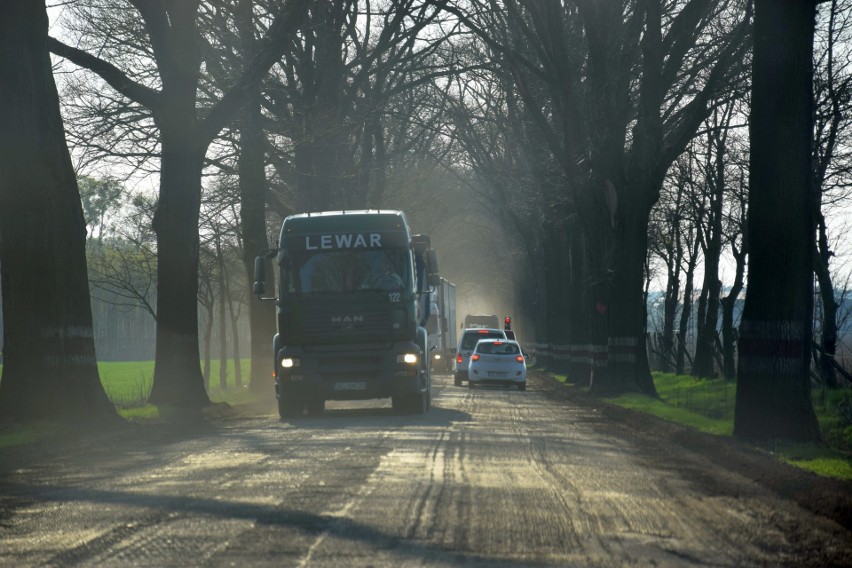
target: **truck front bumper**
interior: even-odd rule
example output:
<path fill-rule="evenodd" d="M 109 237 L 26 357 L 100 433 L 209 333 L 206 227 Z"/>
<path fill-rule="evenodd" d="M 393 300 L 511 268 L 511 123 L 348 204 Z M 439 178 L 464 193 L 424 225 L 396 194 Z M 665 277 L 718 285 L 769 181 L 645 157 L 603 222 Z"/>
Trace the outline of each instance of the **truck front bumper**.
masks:
<path fill-rule="evenodd" d="M 358 345 L 310 348 L 284 346 L 278 353 L 276 364 L 276 396 L 298 396 L 326 400 L 356 400 L 381 398 L 422 393 L 428 386 L 428 379 L 421 349 L 413 341 L 388 345 Z M 286 360 L 290 366 L 286 367 L 281 362 Z"/>

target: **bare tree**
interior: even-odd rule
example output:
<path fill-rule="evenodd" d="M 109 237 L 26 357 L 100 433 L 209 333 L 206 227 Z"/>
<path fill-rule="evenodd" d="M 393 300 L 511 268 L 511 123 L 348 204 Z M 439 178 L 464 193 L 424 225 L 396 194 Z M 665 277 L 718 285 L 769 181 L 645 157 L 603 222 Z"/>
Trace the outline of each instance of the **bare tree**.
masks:
<path fill-rule="evenodd" d="M 3 307 L 3 368 L 0 386 L 0 419 L 18 421 L 49 418 L 81 423 L 117 418 L 100 382 L 96 360 L 85 257 L 86 223 L 66 141 L 48 49 L 48 18 L 44 4 L 27 0 L 11 0 L 0 3 L 0 141 L 0 272 Z"/>
<path fill-rule="evenodd" d="M 813 128 L 812 61 L 816 0 L 779 1 L 773 0 L 755 0 L 754 52 L 750 125 L 750 168 L 748 214 L 749 267 L 746 296 L 739 339 L 738 382 L 736 399 L 734 435 L 743 438 L 768 440 L 778 438 L 812 441 L 821 439 L 811 401 L 810 378 L 810 358 L 813 318 L 813 258 L 814 254 L 813 179 L 811 143 Z"/>
<path fill-rule="evenodd" d="M 852 170 L 852 153 L 849 149 L 852 123 L 852 62 L 849 44 L 852 39 L 852 3 L 847 0 L 831 0 L 820 5 L 815 51 L 814 94 L 815 101 L 814 154 L 814 201 L 813 210 L 816 223 L 816 254 L 814 260 L 814 270 L 817 278 L 821 310 L 820 317 L 818 367 L 820 379 L 824 384 L 834 387 L 839 386 L 835 357 L 837 349 L 839 305 L 836 288 L 832 280 L 832 264 L 834 249 L 831 245 L 830 228 L 826 217 L 840 200 L 848 199 Z"/>
<path fill-rule="evenodd" d="M 519 91 L 548 142 L 553 155 L 565 172 L 566 193 L 574 199 L 586 237 L 590 292 L 588 298 L 597 313 L 604 315 L 608 355 L 607 370 L 594 378 L 597 391 L 640 390 L 654 395 L 645 349 L 645 309 L 643 295 L 649 216 L 668 168 L 690 140 L 720 94 L 741 76 L 749 19 L 742 3 L 699 0 L 669 4 L 656 0 L 603 2 L 508 1 L 504 7 L 494 0 L 474 13 L 448 7 L 500 55 L 512 72 Z M 493 40 L 486 18 L 504 12 L 517 22 L 518 31 L 511 45 Z M 544 81 L 547 86 L 543 98 L 527 86 Z M 526 56 L 526 44 L 534 46 L 535 59 Z"/>
<path fill-rule="evenodd" d="M 703 180 L 707 205 L 706 217 L 700 225 L 700 239 L 704 262 L 704 276 L 697 315 L 696 351 L 691 373 L 697 377 L 715 377 L 721 364 L 720 343 L 718 337 L 718 329 L 722 283 L 719 272 L 723 249 L 723 227 L 725 212 L 725 199 L 727 184 L 726 168 L 729 132 L 735 105 L 729 104 L 716 110 L 707 122 L 706 137 L 704 141 Z"/>
<path fill-rule="evenodd" d="M 148 42 L 139 48 L 153 59 L 155 72 L 149 71 L 152 84 L 137 81 L 112 62 L 54 39 L 50 40 L 50 51 L 100 75 L 116 91 L 146 109 L 158 129 L 161 148 L 160 189 L 158 207 L 153 222 L 157 238 L 158 268 L 156 362 L 150 402 L 198 407 L 209 402 L 204 386 L 199 360 L 197 307 L 199 247 L 198 224 L 201 193 L 201 175 L 205 154 L 212 140 L 235 115 L 255 85 L 281 56 L 299 25 L 309 0 L 289 0 L 276 17 L 255 56 L 243 70 L 238 80 L 209 108 L 198 109 L 198 92 L 201 69 L 201 41 L 197 21 L 200 1 L 196 0 L 171 4 L 154 4 L 141 0 L 128 0 L 138 13 L 137 30 L 140 23 L 145 33 L 131 38 L 147 37 Z"/>

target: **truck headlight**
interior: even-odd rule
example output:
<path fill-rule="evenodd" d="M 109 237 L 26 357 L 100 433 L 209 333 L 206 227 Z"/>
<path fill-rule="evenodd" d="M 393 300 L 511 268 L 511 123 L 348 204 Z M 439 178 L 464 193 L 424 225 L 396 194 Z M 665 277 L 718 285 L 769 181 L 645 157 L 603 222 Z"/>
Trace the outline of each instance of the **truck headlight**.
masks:
<path fill-rule="evenodd" d="M 436 360 L 440 360 L 441 359 L 441 355 L 440 353 L 436 353 L 434 356 L 435 361 Z"/>
<path fill-rule="evenodd" d="M 288 357 L 284 357 L 281 361 L 282 368 L 291 368 L 300 366 L 300 359 Z"/>
<path fill-rule="evenodd" d="M 418 357 L 416 353 L 406 353 L 397 355 L 397 363 L 416 364 L 418 361 Z"/>

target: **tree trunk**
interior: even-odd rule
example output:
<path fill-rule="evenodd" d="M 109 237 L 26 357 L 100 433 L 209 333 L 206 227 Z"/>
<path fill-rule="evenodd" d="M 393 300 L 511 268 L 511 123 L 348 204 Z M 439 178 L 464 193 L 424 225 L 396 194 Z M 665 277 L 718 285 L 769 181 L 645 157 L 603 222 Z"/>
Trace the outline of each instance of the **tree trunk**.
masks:
<path fill-rule="evenodd" d="M 240 347 L 238 321 L 239 319 L 239 313 L 234 311 L 234 304 L 229 292 L 228 297 L 228 307 L 231 325 L 232 345 L 232 355 L 234 362 L 234 379 L 235 387 L 241 388 L 243 383 L 242 376 Z"/>
<path fill-rule="evenodd" d="M 694 363 L 691 372 L 694 377 L 715 377 L 717 373 L 715 367 L 718 322 L 721 287 L 721 282 L 718 277 L 719 262 L 721 251 L 721 241 L 711 243 L 705 252 L 705 272 L 697 327 L 696 348 Z M 721 236 L 714 235 L 711 237 L 714 241 Z"/>
<path fill-rule="evenodd" d="M 680 265 L 681 255 L 679 247 L 679 237 L 675 236 L 676 245 L 672 250 L 673 257 L 667 263 L 667 283 L 664 304 L 664 319 L 662 339 L 663 362 L 661 370 L 668 373 L 674 370 L 673 365 L 675 358 L 675 342 L 674 325 L 680 293 Z M 679 228 L 673 229 L 679 232 Z"/>
<path fill-rule="evenodd" d="M 813 240 L 811 148 L 812 124 L 812 58 L 815 13 L 815 0 L 755 0 L 753 78 L 750 129 L 751 148 L 748 240 L 750 253 L 747 292 L 739 341 L 738 381 L 734 435 L 743 438 L 765 440 L 781 438 L 808 441 L 819 441 L 820 435 L 811 401 L 810 380 L 810 358 L 813 316 Z"/>
<path fill-rule="evenodd" d="M 96 360 L 85 251 L 86 227 L 75 176 L 66 144 L 47 44 L 48 19 L 44 4 L 27 0 L 0 1 L 0 136 L 0 258 L 3 313 L 3 371 L 0 383 L 0 419 L 15 421 L 50 418 L 74 422 L 93 422 L 118 418 L 100 382 Z"/>
<path fill-rule="evenodd" d="M 243 261 L 249 286 L 254 282 L 254 259 L 262 249 L 269 248 L 266 223 L 266 206 L 267 184 L 265 169 L 265 154 L 266 142 L 263 127 L 259 86 L 254 86 L 240 115 L 240 142 L 238 164 L 240 199 L 240 226 L 243 251 Z M 270 392 L 269 371 L 273 366 L 272 339 L 276 329 L 275 306 L 249 293 L 248 300 L 248 311 L 250 334 L 250 366 L 249 387 L 256 393 Z M 253 20 L 253 1 L 242 0 L 239 5 L 240 15 L 238 22 L 243 54 L 246 61 L 255 54 L 257 43 L 254 36 L 256 26 Z M 274 277 L 272 270 L 267 270 L 266 289 L 270 295 L 275 296 Z M 238 336 L 234 333 L 235 343 Z"/>
<path fill-rule="evenodd" d="M 721 292 L 721 282 L 718 275 L 722 248 L 722 235 L 723 229 L 726 145 L 725 132 L 711 132 L 707 136 L 707 184 L 710 190 L 708 211 L 709 217 L 705 233 L 706 245 L 704 252 L 704 264 L 705 268 L 702 299 L 705 303 L 699 312 L 695 359 L 692 374 L 697 377 L 713 377 L 717 375 L 715 362 L 717 357 L 718 324 Z M 711 160 L 714 147 L 715 151 L 715 161 Z"/>
<path fill-rule="evenodd" d="M 188 105 L 175 105 L 164 114 L 160 126 L 162 145 L 160 194 L 153 225 L 157 238 L 158 253 L 157 296 L 157 327 L 155 369 L 150 402 L 154 404 L 168 404 L 187 407 L 201 407 L 209 403 L 200 366 L 197 308 L 199 251 L 198 223 L 199 219 L 203 152 L 195 137 L 194 88 Z"/>
<path fill-rule="evenodd" d="M 261 250 L 269 248 L 266 226 L 265 210 L 267 189 L 265 173 L 265 143 L 258 95 L 256 92 L 242 112 L 240 136 L 239 178 L 241 213 L 240 217 L 243 248 L 243 263 L 250 283 L 254 281 L 254 260 Z M 251 294 L 248 301 L 251 349 L 251 361 L 249 385 L 254 393 L 268 392 L 271 387 L 268 377 L 273 365 L 272 340 L 276 330 L 275 307 L 271 302 L 262 300 Z M 276 296 L 273 270 L 266 270 L 266 295 Z"/>
<path fill-rule="evenodd" d="M 218 235 L 215 239 L 217 264 L 217 279 L 219 308 L 218 312 L 219 346 L 219 358 L 220 362 L 219 371 L 219 390 L 227 390 L 227 364 L 228 360 L 226 306 L 227 300 L 226 287 L 225 264 Z"/>
<path fill-rule="evenodd" d="M 570 358 L 568 370 L 568 376 L 577 384 L 589 384 L 591 377 L 594 360 L 593 342 L 591 324 L 591 311 L 586 277 L 587 272 L 586 244 L 581 225 L 574 223 L 569 227 L 569 275 L 567 325 L 570 335 Z"/>
<path fill-rule="evenodd" d="M 596 376 L 594 389 L 601 393 L 639 391 L 656 397 L 656 392 L 650 372 L 647 354 L 644 296 L 644 271 L 647 252 L 647 237 L 648 221 L 646 216 L 643 223 L 641 208 L 627 206 L 622 207 L 619 226 L 615 232 L 614 273 L 612 277 L 609 307 L 613 315 L 609 318 L 608 353 L 606 374 L 599 380 Z"/>
<path fill-rule="evenodd" d="M 689 323 L 691 316 L 693 304 L 694 282 L 694 275 L 698 257 L 698 244 L 696 239 L 691 248 L 685 279 L 681 316 L 679 321 L 675 373 L 682 376 L 685 373 L 687 360 L 689 356 L 687 341 Z"/>
<path fill-rule="evenodd" d="M 548 303 L 547 336 L 551 349 L 547 366 L 548 370 L 557 373 L 566 373 L 568 368 L 570 336 L 567 323 L 568 309 L 568 296 L 573 293 L 570 287 L 570 279 L 566 269 L 568 265 L 566 261 L 567 241 L 567 235 L 564 224 L 551 220 L 545 238 L 545 252 L 547 260 L 547 291 Z"/>
<path fill-rule="evenodd" d="M 722 300 L 722 339 L 723 361 L 723 375 L 726 380 L 736 380 L 736 329 L 734 325 L 734 314 L 736 303 L 743 288 L 746 262 L 746 253 L 734 249 L 733 254 L 736 261 L 736 269 L 734 282 L 728 294 Z"/>
<path fill-rule="evenodd" d="M 836 388 L 840 386 L 834 366 L 836 353 L 838 329 L 837 317 L 838 311 L 838 303 L 835 297 L 835 291 L 830 273 L 829 264 L 832 253 L 829 246 L 824 217 L 820 211 L 817 215 L 818 225 L 817 252 L 815 259 L 815 272 L 819 285 L 819 291 L 822 309 L 822 321 L 820 337 L 819 372 L 820 378 L 823 384 L 831 388 Z"/>
<path fill-rule="evenodd" d="M 203 349 L 203 369 L 202 374 L 205 384 L 211 384 L 209 383 L 211 376 L 211 352 L 212 334 L 214 322 L 213 313 L 213 306 L 212 303 L 204 306 L 207 312 L 207 321 L 206 321 L 202 337 Z"/>

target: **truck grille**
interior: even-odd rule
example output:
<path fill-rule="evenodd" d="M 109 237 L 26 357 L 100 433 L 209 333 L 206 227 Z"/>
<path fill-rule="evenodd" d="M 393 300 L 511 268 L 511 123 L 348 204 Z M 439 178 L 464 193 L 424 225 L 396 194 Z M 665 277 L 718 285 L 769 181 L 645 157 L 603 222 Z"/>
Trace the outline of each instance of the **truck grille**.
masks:
<path fill-rule="evenodd" d="M 379 312 L 369 312 L 362 310 L 348 314 L 342 314 L 329 311 L 324 313 L 312 313 L 304 317 L 304 331 L 307 336 L 346 336 L 366 334 L 377 334 L 386 333 L 391 330 L 390 321 L 390 315 L 386 309 Z"/>

